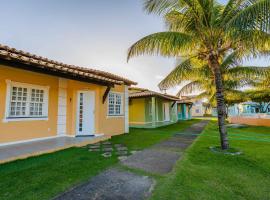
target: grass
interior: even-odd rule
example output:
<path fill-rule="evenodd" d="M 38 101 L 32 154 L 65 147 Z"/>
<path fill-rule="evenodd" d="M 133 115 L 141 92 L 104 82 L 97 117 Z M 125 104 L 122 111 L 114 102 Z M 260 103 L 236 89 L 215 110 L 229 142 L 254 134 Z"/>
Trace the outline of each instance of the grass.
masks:
<path fill-rule="evenodd" d="M 140 129 L 132 128 L 130 132 L 130 134 L 122 135 L 113 137 L 111 141 L 114 143 L 121 143 L 126 145 L 129 149 L 134 150 L 140 150 L 151 146 L 163 140 L 167 139 L 177 132 L 179 132 L 184 129 L 195 123 L 201 121 L 197 119 L 193 119 L 186 121 L 182 121 L 178 123 L 163 127 L 156 128 L 154 129 Z"/>
<path fill-rule="evenodd" d="M 158 180 L 153 195 L 151 199 L 157 200 L 161 199 L 180 200 L 186 199 L 190 200 L 197 199 L 205 199 L 209 200 L 214 199 L 239 199 L 262 200 L 270 199 L 270 128 L 264 127 L 229 128 L 229 135 L 230 143 L 233 148 L 239 149 L 244 153 L 241 155 L 227 155 L 211 152 L 209 149 L 210 146 L 218 146 L 219 142 L 218 131 L 216 123 L 212 121 L 203 132 L 186 152 L 183 159 L 176 164 L 173 172 Z"/>
<path fill-rule="evenodd" d="M 9 163 L 0 165 L 0 200 L 36 200 L 45 200 L 50 199 L 62 192 L 75 185 L 90 179 L 92 177 L 111 166 L 115 165 L 118 161 L 116 156 L 114 155 L 110 158 L 104 158 L 98 153 L 94 152 L 90 152 L 85 148 L 71 148 L 69 149 L 53 153 L 16 161 Z M 116 136 L 110 140 L 114 143 L 119 143 L 124 144 L 131 150 L 141 150 L 168 138 L 173 134 L 184 129 L 199 120 L 191 120 L 189 121 L 185 121 L 172 125 L 155 129 L 131 129 L 130 133 L 128 134 Z"/>

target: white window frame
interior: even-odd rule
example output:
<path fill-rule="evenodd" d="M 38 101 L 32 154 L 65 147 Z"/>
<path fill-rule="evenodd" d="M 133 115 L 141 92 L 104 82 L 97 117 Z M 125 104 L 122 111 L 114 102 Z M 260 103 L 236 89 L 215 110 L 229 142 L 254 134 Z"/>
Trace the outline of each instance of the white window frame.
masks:
<path fill-rule="evenodd" d="M 110 117 L 124 117 L 124 94 L 119 92 L 109 92 L 107 99 L 107 116 Z M 116 114 L 115 111 L 115 107 L 116 103 L 115 103 L 114 102 L 114 114 L 110 114 L 109 111 L 109 104 L 110 106 L 109 100 L 109 96 L 110 94 L 119 95 L 121 96 L 121 101 L 120 110 L 120 114 Z M 115 95 L 114 99 L 115 97 L 115 101 L 116 102 L 116 97 Z"/>
<path fill-rule="evenodd" d="M 15 121 L 27 121 L 44 120 L 48 120 L 48 112 L 49 92 L 49 86 L 43 86 L 25 83 L 10 81 L 12 80 L 6 80 L 6 86 L 7 84 L 6 91 L 6 102 L 5 113 L 5 117 L 3 120 L 3 122 Z M 43 116 L 34 116 L 16 117 L 11 117 L 10 115 L 10 111 L 11 95 L 12 87 L 21 87 L 26 88 L 30 91 L 32 89 L 37 89 L 44 90 L 44 105 L 43 112 L 44 112 Z M 30 92 L 29 91 L 28 93 L 28 99 L 30 94 Z"/>

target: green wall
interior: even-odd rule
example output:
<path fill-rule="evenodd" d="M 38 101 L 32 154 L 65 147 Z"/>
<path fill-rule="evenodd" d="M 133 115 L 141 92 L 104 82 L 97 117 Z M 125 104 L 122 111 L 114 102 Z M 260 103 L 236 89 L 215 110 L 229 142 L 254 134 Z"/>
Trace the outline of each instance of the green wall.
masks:
<path fill-rule="evenodd" d="M 171 121 L 177 122 L 177 117 L 175 109 L 176 109 L 176 103 L 172 109 L 171 105 L 173 104 L 173 101 L 169 101 L 161 98 L 155 98 L 156 104 L 156 118 L 155 116 L 156 121 L 162 121 L 164 120 L 163 107 L 163 103 L 169 102 L 170 106 L 170 117 Z M 145 122 L 152 122 L 152 115 L 150 113 L 150 107 L 152 107 L 152 97 L 147 97 L 149 98 L 144 98 L 145 106 Z"/>

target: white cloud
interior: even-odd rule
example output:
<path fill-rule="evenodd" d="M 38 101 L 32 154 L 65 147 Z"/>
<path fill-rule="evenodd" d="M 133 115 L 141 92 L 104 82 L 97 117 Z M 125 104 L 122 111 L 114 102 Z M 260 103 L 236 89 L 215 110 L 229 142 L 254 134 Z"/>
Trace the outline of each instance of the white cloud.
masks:
<path fill-rule="evenodd" d="M 164 79 L 164 76 L 160 75 L 157 75 L 156 74 L 155 79 L 160 80 Z"/>

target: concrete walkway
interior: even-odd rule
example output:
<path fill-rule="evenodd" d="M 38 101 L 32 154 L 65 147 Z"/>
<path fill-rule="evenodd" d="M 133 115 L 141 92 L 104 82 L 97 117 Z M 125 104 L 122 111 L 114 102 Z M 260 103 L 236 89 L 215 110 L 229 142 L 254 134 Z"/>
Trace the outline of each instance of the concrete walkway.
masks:
<path fill-rule="evenodd" d="M 193 141 L 197 136 L 204 128 L 208 121 L 203 121 L 193 125 L 182 132 L 176 134 L 171 138 L 156 145 L 151 148 L 145 150 L 128 157 L 126 160 L 122 161 L 122 164 L 127 167 L 139 169 L 147 172 L 161 175 L 165 174 L 171 171 L 174 165 L 178 159 L 180 159 L 183 152 Z"/>
<path fill-rule="evenodd" d="M 3 163 L 15 160 L 43 154 L 45 153 L 49 153 L 60 150 L 68 148 L 75 146 L 84 146 L 88 144 L 97 143 L 97 142 L 109 139 L 109 137 L 102 136 L 80 137 L 68 137 L 62 136 L 64 137 L 58 137 L 36 141 L 27 142 L 16 144 L 15 144 L 0 146 L 0 163 Z"/>
<path fill-rule="evenodd" d="M 151 192 L 155 184 L 155 180 L 147 176 L 138 175 L 128 171 L 112 168 L 91 179 L 91 180 L 68 191 L 55 198 L 55 200 L 132 200 L 140 200 L 147 199 L 151 194 Z M 202 121 L 193 125 L 182 132 L 176 134 L 169 139 L 142 151 L 130 156 L 125 160 L 121 161 L 121 164 L 129 168 L 137 169 L 154 174 L 163 175 L 171 171 L 177 160 L 181 158 L 183 152 L 194 140 L 207 124 L 207 121 Z"/>

